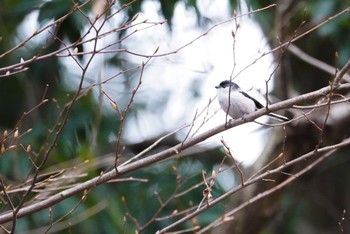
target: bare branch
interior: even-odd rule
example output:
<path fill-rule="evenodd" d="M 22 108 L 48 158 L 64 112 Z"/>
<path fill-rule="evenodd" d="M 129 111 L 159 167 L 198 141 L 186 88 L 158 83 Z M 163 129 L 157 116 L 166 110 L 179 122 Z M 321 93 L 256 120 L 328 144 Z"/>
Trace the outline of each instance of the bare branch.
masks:
<path fill-rule="evenodd" d="M 309 55 L 293 44 L 290 44 L 288 48 L 288 52 L 289 51 L 296 56 L 307 63 L 316 67 L 326 72 L 331 75 L 334 75 L 337 69 L 336 68 L 331 66 L 326 63 L 315 58 Z M 344 75 L 344 79 L 348 82 L 350 82 L 350 75 L 346 74 Z"/>
<path fill-rule="evenodd" d="M 346 75 L 348 78 L 349 76 L 350 75 L 346 74 L 347 72 L 350 68 L 350 60 L 348 60 L 346 64 L 343 67 L 337 74 L 335 78 L 334 79 L 333 84 L 336 88 L 338 86 L 341 80 Z"/>
<path fill-rule="evenodd" d="M 163 151 L 131 163 L 117 169 L 118 173 L 114 170 L 107 172 L 104 174 L 82 183 L 72 188 L 63 191 L 35 204 L 24 207 L 18 211 L 17 217 L 19 218 L 48 207 L 58 202 L 92 187 L 102 184 L 121 175 L 152 164 L 156 163 L 161 160 L 168 158 L 179 153 L 179 152 L 207 139 L 212 136 L 218 133 L 253 120 L 267 113 L 267 109 L 262 109 L 246 116 L 245 120 L 241 119 L 235 120 L 227 124 L 223 124 L 199 135 L 187 140 L 183 145 L 182 143 Z M 269 107 L 269 111 L 274 111 L 290 107 L 301 102 L 326 95 L 330 91 L 331 87 L 326 87 L 309 93 L 270 105 Z M 8 222 L 12 218 L 11 214 L 5 214 L 0 215 L 0 223 Z M 340 84 L 335 91 L 346 90 L 350 90 L 350 84 Z M 334 145 L 335 149 L 340 146 Z M 339 145 L 343 146 L 344 144 Z"/>
<path fill-rule="evenodd" d="M 263 197 L 265 197 L 274 192 L 280 189 L 294 180 L 311 169 L 325 159 L 331 155 L 340 148 L 350 145 L 350 138 L 349 138 L 340 143 L 327 147 L 320 148 L 318 151 L 312 151 L 289 162 L 273 170 L 270 170 L 257 177 L 254 179 L 246 181 L 245 186 L 247 186 L 269 175 L 279 172 L 283 169 L 291 165 L 293 165 L 297 162 L 313 156 L 316 154 L 322 154 L 319 158 L 309 165 L 298 172 L 298 173 L 276 186 L 271 189 L 259 194 L 250 200 L 242 204 L 236 208 L 232 211 L 227 213 L 225 216 L 230 216 L 250 204 L 259 200 Z M 180 224 L 191 219 L 192 218 L 205 211 L 208 207 L 203 207 L 177 221 L 162 229 L 157 233 L 165 233 Z M 212 206 L 227 198 L 238 191 L 243 187 L 238 185 L 237 187 L 226 193 L 218 198 L 214 199 L 210 204 Z"/>

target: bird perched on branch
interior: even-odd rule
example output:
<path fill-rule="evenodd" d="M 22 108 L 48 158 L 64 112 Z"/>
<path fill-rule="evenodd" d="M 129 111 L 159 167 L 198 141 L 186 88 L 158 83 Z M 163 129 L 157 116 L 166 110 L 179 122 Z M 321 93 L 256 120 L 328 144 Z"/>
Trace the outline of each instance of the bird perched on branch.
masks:
<path fill-rule="evenodd" d="M 226 80 L 221 82 L 218 86 L 214 86 L 217 90 L 217 94 L 219 103 L 221 107 L 228 115 L 234 119 L 237 119 L 243 117 L 247 114 L 253 113 L 259 109 L 261 109 L 265 107 L 258 101 L 245 92 L 235 83 L 228 80 Z M 269 113 L 268 116 L 272 117 L 281 121 L 286 121 L 290 120 L 286 117 L 273 113 Z"/>

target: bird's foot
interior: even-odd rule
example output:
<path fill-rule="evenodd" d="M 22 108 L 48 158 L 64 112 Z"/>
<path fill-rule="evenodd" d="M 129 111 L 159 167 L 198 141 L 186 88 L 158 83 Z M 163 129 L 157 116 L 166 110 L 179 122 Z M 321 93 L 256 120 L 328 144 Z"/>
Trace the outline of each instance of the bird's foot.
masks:
<path fill-rule="evenodd" d="M 226 128 L 230 126 L 234 120 L 235 119 L 230 119 L 226 121 L 225 126 Z"/>

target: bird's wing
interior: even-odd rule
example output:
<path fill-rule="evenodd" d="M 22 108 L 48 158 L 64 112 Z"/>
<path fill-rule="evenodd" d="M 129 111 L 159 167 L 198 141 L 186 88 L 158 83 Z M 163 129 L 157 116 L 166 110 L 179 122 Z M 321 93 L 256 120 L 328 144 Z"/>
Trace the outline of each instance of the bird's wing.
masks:
<path fill-rule="evenodd" d="M 264 107 L 261 103 L 252 97 L 248 94 L 243 91 L 240 91 L 240 93 L 241 93 L 246 97 L 252 100 L 255 104 L 258 109 L 260 109 Z"/>

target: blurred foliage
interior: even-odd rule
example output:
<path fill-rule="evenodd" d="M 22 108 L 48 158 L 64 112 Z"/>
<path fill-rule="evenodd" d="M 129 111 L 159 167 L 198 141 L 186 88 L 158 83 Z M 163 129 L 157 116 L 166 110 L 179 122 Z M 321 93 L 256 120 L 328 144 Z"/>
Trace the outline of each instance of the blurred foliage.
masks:
<path fill-rule="evenodd" d="M 278 1 L 263 1 L 247 0 L 252 9 L 256 9 L 261 8 L 270 4 L 277 4 L 277 6 L 265 12 L 258 13 L 253 15 L 262 26 L 267 34 L 267 35 L 279 33 L 280 32 L 276 32 L 276 17 L 280 15 L 283 28 L 285 30 L 291 35 L 299 28 L 299 33 L 303 32 L 321 22 L 347 8 L 350 4 L 346 1 L 341 0 L 327 1 L 311 0 L 305 1 L 301 0 L 295 1 L 286 1 L 282 0 Z M 332 55 L 327 54 L 323 57 L 334 58 L 335 50 L 341 52 L 349 50 L 350 46 L 350 32 L 349 34 L 350 24 L 348 13 L 344 15 L 324 25 L 320 28 L 297 44 L 304 45 L 302 49 L 311 54 L 313 54 L 319 50 L 319 48 L 326 48 L 318 44 L 326 40 L 328 46 L 334 47 Z M 347 53 L 339 53 L 339 62 L 335 64 L 339 66 L 343 66 L 348 59 Z M 300 26 L 303 21 L 307 23 L 301 29 Z M 321 39 L 321 42 L 315 43 L 316 41 Z M 326 60 L 326 62 L 331 62 L 332 60 Z M 322 53 L 317 54 L 322 56 Z"/>
<path fill-rule="evenodd" d="M 285 42 L 291 39 L 295 35 L 299 35 L 316 25 L 324 21 L 350 6 L 348 2 L 343 0 L 325 1 L 314 0 L 306 1 L 301 0 L 297 1 L 257 1 L 247 0 L 252 9 L 256 9 L 261 8 L 267 5 L 276 3 L 276 7 L 272 8 L 267 11 L 252 15 L 262 26 L 272 46 L 279 46 L 280 42 Z M 346 63 L 349 58 L 347 52 L 350 48 L 350 23 L 348 14 L 345 14 L 329 22 L 302 39 L 295 42 L 296 45 L 305 52 L 324 62 L 336 67 L 341 67 Z M 332 76 L 315 67 L 313 67 L 296 57 L 287 55 L 283 55 L 288 64 L 284 65 L 289 72 L 283 74 L 294 88 L 301 93 L 309 92 L 327 85 Z"/>
<path fill-rule="evenodd" d="M 86 221 L 60 231 L 67 234 L 67 230 L 73 233 L 111 233 L 120 232 L 125 226 L 128 233 L 134 233 L 135 224 L 129 220 L 124 225 L 122 217 L 128 212 L 139 220 L 141 225 L 147 222 L 159 207 L 155 191 L 163 201 L 173 194 L 176 183 L 181 183 L 186 188 L 202 181 L 201 170 L 212 171 L 212 165 L 203 161 L 191 161 L 191 159 L 182 159 L 175 162 L 178 176 L 173 166 L 174 160 L 135 172 L 132 176 L 136 178 L 146 178 L 149 182 L 124 182 L 102 185 L 89 192 L 87 198 L 68 219 L 76 217 L 80 214 L 86 215 Z M 24 146 L 30 144 L 34 149 L 38 149 L 47 141 L 53 141 L 49 131 L 55 126 L 58 114 L 74 94 L 63 85 L 62 78 L 63 74 L 61 66 L 56 57 L 30 64 L 30 69 L 24 73 L 6 78 L 0 78 L 0 132 L 14 127 L 24 112 L 29 110 L 41 100 L 46 89 L 49 89 L 45 98 L 50 99 L 50 105 L 45 105 L 24 120 L 21 126 L 21 130 L 32 128 L 31 132 L 21 139 Z M 120 123 L 115 116 L 105 115 L 96 106 L 96 99 L 89 93 L 79 99 L 73 109 L 66 127 L 54 151 L 49 159 L 48 166 L 79 158 L 80 162 L 92 160 L 94 156 L 114 151 L 110 136 L 118 132 Z M 38 11 L 38 22 L 43 25 L 51 20 L 59 19 L 71 10 L 74 2 L 67 0 L 44 1 L 40 0 L 1 0 L 0 5 L 0 54 L 17 45 L 19 35 L 18 28 L 26 17 L 31 13 Z M 349 58 L 350 44 L 350 23 L 348 14 L 331 22 L 297 43 L 302 49 L 330 64 L 341 65 Z M 288 23 L 284 21 L 287 32 L 293 33 L 303 20 L 314 25 L 348 7 L 347 1 L 312 0 L 310 1 L 291 1 L 284 11 L 295 10 Z M 294 187 L 287 191 L 284 199 L 285 209 L 289 209 L 287 225 L 278 228 L 286 233 L 298 233 L 294 225 L 307 216 L 313 217 L 318 209 L 309 201 L 301 201 L 293 197 L 295 192 Z M 7 183 L 25 178 L 31 166 L 24 153 L 9 152 L 5 157 L 1 157 L 0 170 Z M 315 89 L 321 85 L 314 80 L 321 80 L 324 84 L 330 77 L 317 70 L 303 68 L 305 64 L 294 59 L 291 66 L 301 68 L 293 70 L 295 79 L 293 84 L 301 92 Z M 18 62 L 22 58 L 29 58 L 57 50 L 61 45 L 59 41 L 51 39 L 43 43 L 20 49 L 3 57 L 0 55 L 1 66 L 7 66 Z M 59 38 L 65 38 L 72 43 L 78 43 L 81 36 L 81 29 L 89 22 L 77 11 L 60 23 L 53 32 Z M 18 229 L 23 231 L 49 224 L 48 210 L 43 211 L 18 220 Z M 191 204 L 199 203 L 202 197 L 202 187 L 172 202 L 163 213 L 167 215 L 176 209 L 182 209 Z M 266 33 L 275 33 L 276 8 L 253 15 L 264 28 Z M 335 177 L 330 168 L 321 167 L 317 172 L 325 179 L 348 178 L 349 173 L 341 174 L 347 170 L 345 166 L 349 164 L 348 160 L 339 164 L 335 159 L 333 166 L 336 168 L 343 167 Z M 57 205 L 53 208 L 52 215 L 54 219 L 64 215 L 82 198 L 81 194 Z M 170 28 L 176 4 L 179 0 L 159 0 L 162 14 L 168 21 Z M 216 206 L 206 214 L 199 216 L 201 223 L 208 223 L 212 220 L 210 216 L 217 217 L 221 214 L 225 204 Z M 143 1 L 139 0 L 127 8 L 127 14 L 130 19 L 140 10 Z M 106 200 L 108 205 L 100 212 L 89 217 L 89 209 Z M 199 23 L 202 17 L 195 0 L 184 0 L 186 6 L 195 9 Z M 256 9 L 276 2 L 248 0 L 250 7 Z M 168 224 L 169 220 L 160 222 L 148 229 L 146 233 L 152 233 Z M 88 177 L 97 176 L 103 168 L 99 168 L 94 171 L 90 171 Z M 237 1 L 230 0 L 232 13 L 237 6 Z M 122 62 L 114 57 L 112 63 L 117 66 L 122 66 Z M 88 4 L 82 11 L 89 12 L 92 5 Z M 308 178 L 308 185 L 313 185 L 312 178 Z M 218 193 L 223 191 L 219 186 L 215 185 Z M 90 144 L 96 136 L 96 145 Z M 347 185 L 344 179 L 339 187 Z M 335 56 L 336 50 L 339 54 L 339 60 Z M 83 51 L 83 47 L 78 45 L 79 51 Z M 121 5 L 130 1 L 122 0 Z M 97 136 L 92 135 L 97 129 Z M 276 3 L 283 5 L 281 0 Z M 334 185 L 329 181 L 328 186 Z M 343 191 L 336 191 L 339 195 Z"/>

